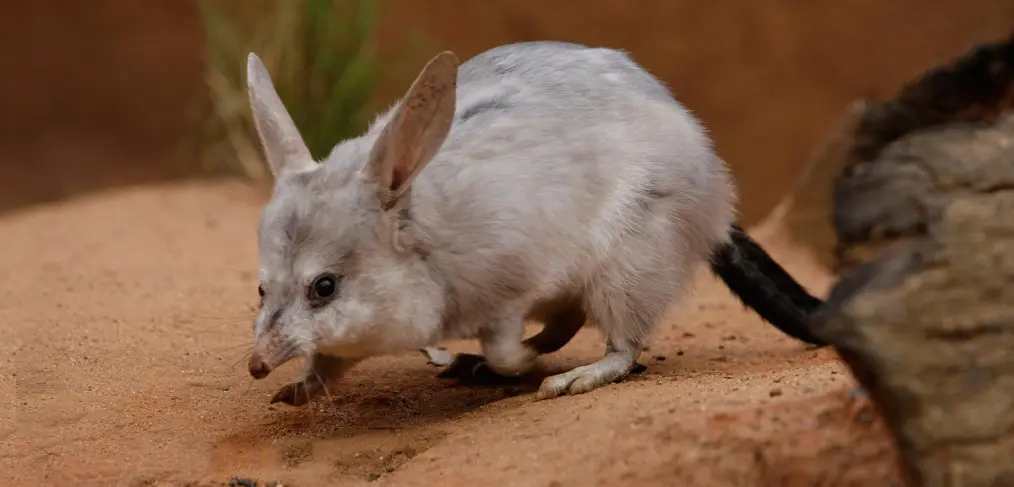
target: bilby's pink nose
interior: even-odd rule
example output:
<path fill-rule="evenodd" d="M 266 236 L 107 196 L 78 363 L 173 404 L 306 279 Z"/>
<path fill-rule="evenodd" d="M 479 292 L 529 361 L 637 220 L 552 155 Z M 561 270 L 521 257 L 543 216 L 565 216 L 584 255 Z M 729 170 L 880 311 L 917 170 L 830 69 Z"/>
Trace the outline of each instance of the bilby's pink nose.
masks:
<path fill-rule="evenodd" d="M 261 379 L 269 375 L 271 368 L 260 358 L 258 354 L 254 353 L 250 358 L 248 365 L 249 372 L 252 377 L 256 379 Z"/>

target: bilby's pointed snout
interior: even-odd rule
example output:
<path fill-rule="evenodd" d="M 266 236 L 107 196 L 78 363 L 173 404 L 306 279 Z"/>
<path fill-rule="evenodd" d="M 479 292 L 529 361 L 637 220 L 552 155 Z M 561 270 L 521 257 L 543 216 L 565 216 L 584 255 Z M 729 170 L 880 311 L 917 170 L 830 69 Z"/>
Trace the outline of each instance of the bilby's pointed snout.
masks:
<path fill-rule="evenodd" d="M 255 352 L 250 357 L 248 365 L 248 369 L 251 376 L 255 379 L 261 379 L 267 377 L 271 371 L 271 367 L 261 359 L 259 355 Z"/>

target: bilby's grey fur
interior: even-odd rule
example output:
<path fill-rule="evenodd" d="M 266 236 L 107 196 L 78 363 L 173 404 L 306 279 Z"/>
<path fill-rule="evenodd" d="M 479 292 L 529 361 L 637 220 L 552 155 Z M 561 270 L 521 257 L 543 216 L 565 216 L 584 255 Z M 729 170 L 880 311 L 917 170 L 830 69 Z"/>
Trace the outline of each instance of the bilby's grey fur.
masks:
<path fill-rule="evenodd" d="M 260 276 L 265 293 L 255 327 L 254 354 L 268 370 L 299 355 L 311 357 L 303 380 L 285 387 L 274 399 L 298 405 L 322 391 L 356 362 L 370 356 L 417 349 L 451 338 L 479 338 L 489 367 L 501 374 L 520 374 L 531 368 L 537 355 L 562 347 L 587 319 L 605 333 L 607 349 L 604 359 L 544 380 L 538 398 L 588 391 L 626 375 L 635 364 L 646 336 L 671 304 L 685 294 L 697 267 L 728 241 L 735 214 L 735 190 L 725 163 L 716 155 L 704 129 L 662 84 L 621 51 L 557 42 L 529 42 L 496 47 L 458 66 L 453 54 L 443 53 L 428 64 L 402 101 L 380 116 L 362 136 L 340 143 L 319 166 L 310 157 L 256 55 L 250 55 L 248 87 L 268 163 L 277 180 L 273 197 L 265 209 L 259 232 Z M 313 280 L 324 272 L 339 276 L 339 290 L 329 301 L 314 304 L 307 294 Z M 541 335 L 522 343 L 524 320 L 542 320 L 547 326 Z"/>

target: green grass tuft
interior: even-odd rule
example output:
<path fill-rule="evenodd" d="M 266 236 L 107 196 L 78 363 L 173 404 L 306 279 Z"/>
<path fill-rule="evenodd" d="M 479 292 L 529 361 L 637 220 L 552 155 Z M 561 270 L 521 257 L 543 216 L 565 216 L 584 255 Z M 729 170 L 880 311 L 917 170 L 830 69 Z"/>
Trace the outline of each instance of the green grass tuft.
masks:
<path fill-rule="evenodd" d="M 359 134 L 374 116 L 376 88 L 384 73 L 375 52 L 374 31 L 378 14 L 378 0 L 299 0 L 230 2 L 226 0 L 199 0 L 207 45 L 205 77 L 209 98 L 200 119 L 200 129 L 194 143 L 205 168 L 241 175 L 254 180 L 263 180 L 270 176 L 263 160 L 248 100 L 245 75 L 247 53 L 254 52 L 263 60 L 284 103 L 301 132 L 312 155 L 317 159 L 325 157 L 337 141 Z"/>

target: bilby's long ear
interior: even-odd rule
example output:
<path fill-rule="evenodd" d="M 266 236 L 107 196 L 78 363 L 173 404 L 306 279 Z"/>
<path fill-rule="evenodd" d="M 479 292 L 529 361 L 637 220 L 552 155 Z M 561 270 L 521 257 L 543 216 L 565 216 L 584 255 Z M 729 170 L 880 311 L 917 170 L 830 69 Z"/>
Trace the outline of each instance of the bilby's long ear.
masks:
<path fill-rule="evenodd" d="M 406 192 L 415 176 L 435 155 L 442 145 L 449 132 L 454 119 L 458 60 L 452 52 L 446 50 L 430 60 L 412 84 L 373 147 L 368 162 L 364 167 L 367 177 L 378 184 L 380 199 L 386 208 L 390 208 Z"/>
<path fill-rule="evenodd" d="M 253 53 L 248 54 L 247 73 L 248 94 L 255 123 L 269 168 L 276 178 L 284 172 L 305 170 L 314 167 L 315 163 L 298 130 L 278 95 L 267 70 L 259 58 Z"/>

